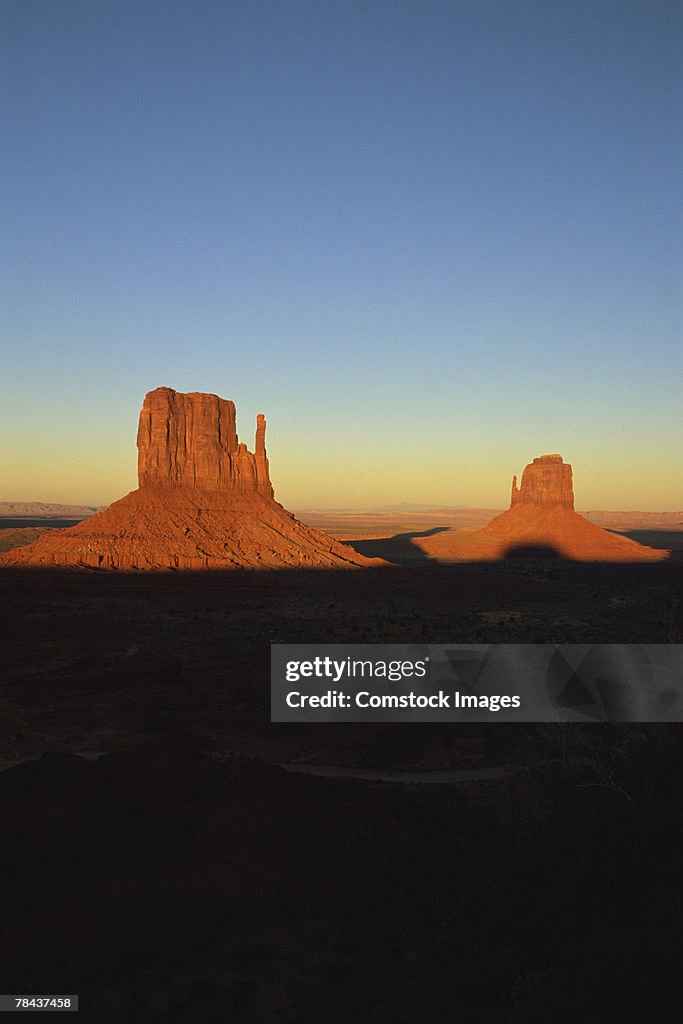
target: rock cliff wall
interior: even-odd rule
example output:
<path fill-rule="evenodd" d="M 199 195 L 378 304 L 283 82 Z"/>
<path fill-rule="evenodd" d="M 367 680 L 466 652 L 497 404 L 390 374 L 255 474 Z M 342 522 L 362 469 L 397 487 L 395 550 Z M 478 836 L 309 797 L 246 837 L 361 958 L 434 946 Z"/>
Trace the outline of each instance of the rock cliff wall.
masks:
<path fill-rule="evenodd" d="M 238 490 L 245 493 L 257 493 L 273 498 L 265 446 L 266 417 L 259 415 L 257 421 L 255 453 L 250 452 L 245 444 L 239 442 L 236 427 L 236 415 L 234 403 L 212 394 L 194 393 L 183 394 L 162 386 L 150 392 L 145 397 L 139 420 L 137 439 L 138 453 L 138 480 L 140 488 L 151 486 L 185 487 L 189 486 L 211 491 Z"/>
<path fill-rule="evenodd" d="M 564 463 L 561 455 L 553 454 L 536 457 L 532 463 L 526 466 L 522 476 L 521 487 L 517 488 L 517 477 L 513 476 L 511 500 L 511 507 L 521 504 L 528 504 L 540 507 L 551 507 L 559 505 L 574 510 L 574 497 L 571 465 Z"/>

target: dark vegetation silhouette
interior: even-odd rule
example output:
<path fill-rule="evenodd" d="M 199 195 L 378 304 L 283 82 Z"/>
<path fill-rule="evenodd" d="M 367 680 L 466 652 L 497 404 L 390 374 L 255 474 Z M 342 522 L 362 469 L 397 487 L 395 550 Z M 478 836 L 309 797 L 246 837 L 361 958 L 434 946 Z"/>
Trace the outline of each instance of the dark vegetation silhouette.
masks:
<path fill-rule="evenodd" d="M 0 734 L 0 813 L 6 824 L 0 849 L 0 983 L 4 992 L 78 991 L 84 1020 L 262 1024 L 451 1022 L 454 1015 L 486 1024 L 575 1021 L 589 1004 L 597 1021 L 651 1011 L 652 993 L 678 1001 L 679 993 L 683 748 L 681 726 L 357 725 L 271 725 L 269 721 L 269 646 L 271 642 L 680 642 L 683 601 L 682 567 L 676 562 L 618 565 L 511 558 L 492 564 L 390 566 L 384 569 L 325 571 L 115 573 L 95 570 L 8 569 L 0 572 L 3 635 Z M 280 762 L 358 765 L 399 770 L 506 765 L 509 773 L 490 783 L 417 786 L 309 776 L 283 771 Z"/>
<path fill-rule="evenodd" d="M 654 993 L 678 1007 L 680 873 L 683 754 L 680 731 L 592 726 L 588 743 L 584 730 L 529 730 L 517 737 L 518 773 L 489 786 L 405 787 L 294 775 L 253 759 L 216 760 L 169 743 L 118 751 L 93 762 L 67 754 L 52 754 L 0 774 L 0 808 L 13 827 L 0 849 L 2 878 L 10 879 L 0 913 L 1 978 L 11 991 L 79 991 L 86 1021 L 244 1021 L 444 1021 L 452 1020 L 454 1005 L 467 1020 L 517 1023 L 583 1020 L 587 997 L 598 1021 L 646 1014 Z M 579 742 L 584 762 L 547 762 L 548 753 Z"/>

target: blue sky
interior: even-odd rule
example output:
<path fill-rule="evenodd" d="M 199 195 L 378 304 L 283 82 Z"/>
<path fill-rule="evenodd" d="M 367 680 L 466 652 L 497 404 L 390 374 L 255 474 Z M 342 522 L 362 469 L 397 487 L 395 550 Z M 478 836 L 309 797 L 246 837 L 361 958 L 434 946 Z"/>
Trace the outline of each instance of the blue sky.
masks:
<path fill-rule="evenodd" d="M 135 486 L 135 425 L 144 392 L 158 385 L 215 392 L 236 401 L 241 438 L 251 443 L 255 413 L 267 413 L 272 473 L 279 499 L 294 507 L 386 504 L 395 500 L 502 506 L 507 501 L 510 477 L 538 454 L 557 450 L 573 463 L 579 507 L 683 508 L 681 404 L 681 143 L 683 7 L 661 1 L 304 2 L 5 0 L 2 50 L 5 104 L 3 374 L 0 396 L 0 499 L 109 502 Z"/>

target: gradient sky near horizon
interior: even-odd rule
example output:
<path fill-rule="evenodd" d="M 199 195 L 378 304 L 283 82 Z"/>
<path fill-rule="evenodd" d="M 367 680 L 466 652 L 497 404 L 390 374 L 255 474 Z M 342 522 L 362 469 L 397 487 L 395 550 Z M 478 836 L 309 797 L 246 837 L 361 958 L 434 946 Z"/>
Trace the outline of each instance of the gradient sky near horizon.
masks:
<path fill-rule="evenodd" d="M 305 0 L 4 0 L 1 50 L 5 120 L 2 366 L 0 389 L 0 499 L 108 503 L 136 486 L 135 426 L 144 393 L 157 386 L 218 393 L 237 402 L 239 436 L 252 446 L 256 412 L 268 415 L 268 453 L 277 496 L 287 507 L 357 507 L 406 502 L 502 507 L 508 504 L 511 476 L 540 453 L 560 452 L 574 467 L 577 508 L 683 509 L 681 141 L 683 8 L 676 0 L 397 0 L 393 2 Z"/>

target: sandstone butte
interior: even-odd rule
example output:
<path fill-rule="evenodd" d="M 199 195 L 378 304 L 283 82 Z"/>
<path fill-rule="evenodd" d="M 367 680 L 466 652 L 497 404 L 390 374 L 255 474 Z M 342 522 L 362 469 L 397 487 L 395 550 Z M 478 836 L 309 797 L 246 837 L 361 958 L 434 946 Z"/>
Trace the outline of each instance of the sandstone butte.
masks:
<path fill-rule="evenodd" d="M 377 564 L 325 534 L 303 525 L 274 500 L 265 445 L 266 418 L 258 415 L 254 453 L 237 439 L 235 403 L 208 393 L 180 393 L 164 386 L 146 394 L 138 424 L 138 489 L 97 514 L 68 529 L 50 531 L 31 544 L 0 555 L 0 566 L 59 566 L 119 570 L 175 570 L 304 567 L 349 568 Z"/>
<path fill-rule="evenodd" d="M 413 541 L 428 555 L 439 561 L 466 560 L 497 560 L 509 557 L 558 557 L 579 561 L 633 562 L 663 560 L 670 552 L 643 546 L 622 535 L 611 533 L 588 521 L 574 510 L 573 477 L 571 465 L 564 463 L 560 454 L 538 456 L 524 469 L 520 488 L 514 475 L 510 508 L 494 518 L 484 528 L 451 530 Z"/>

